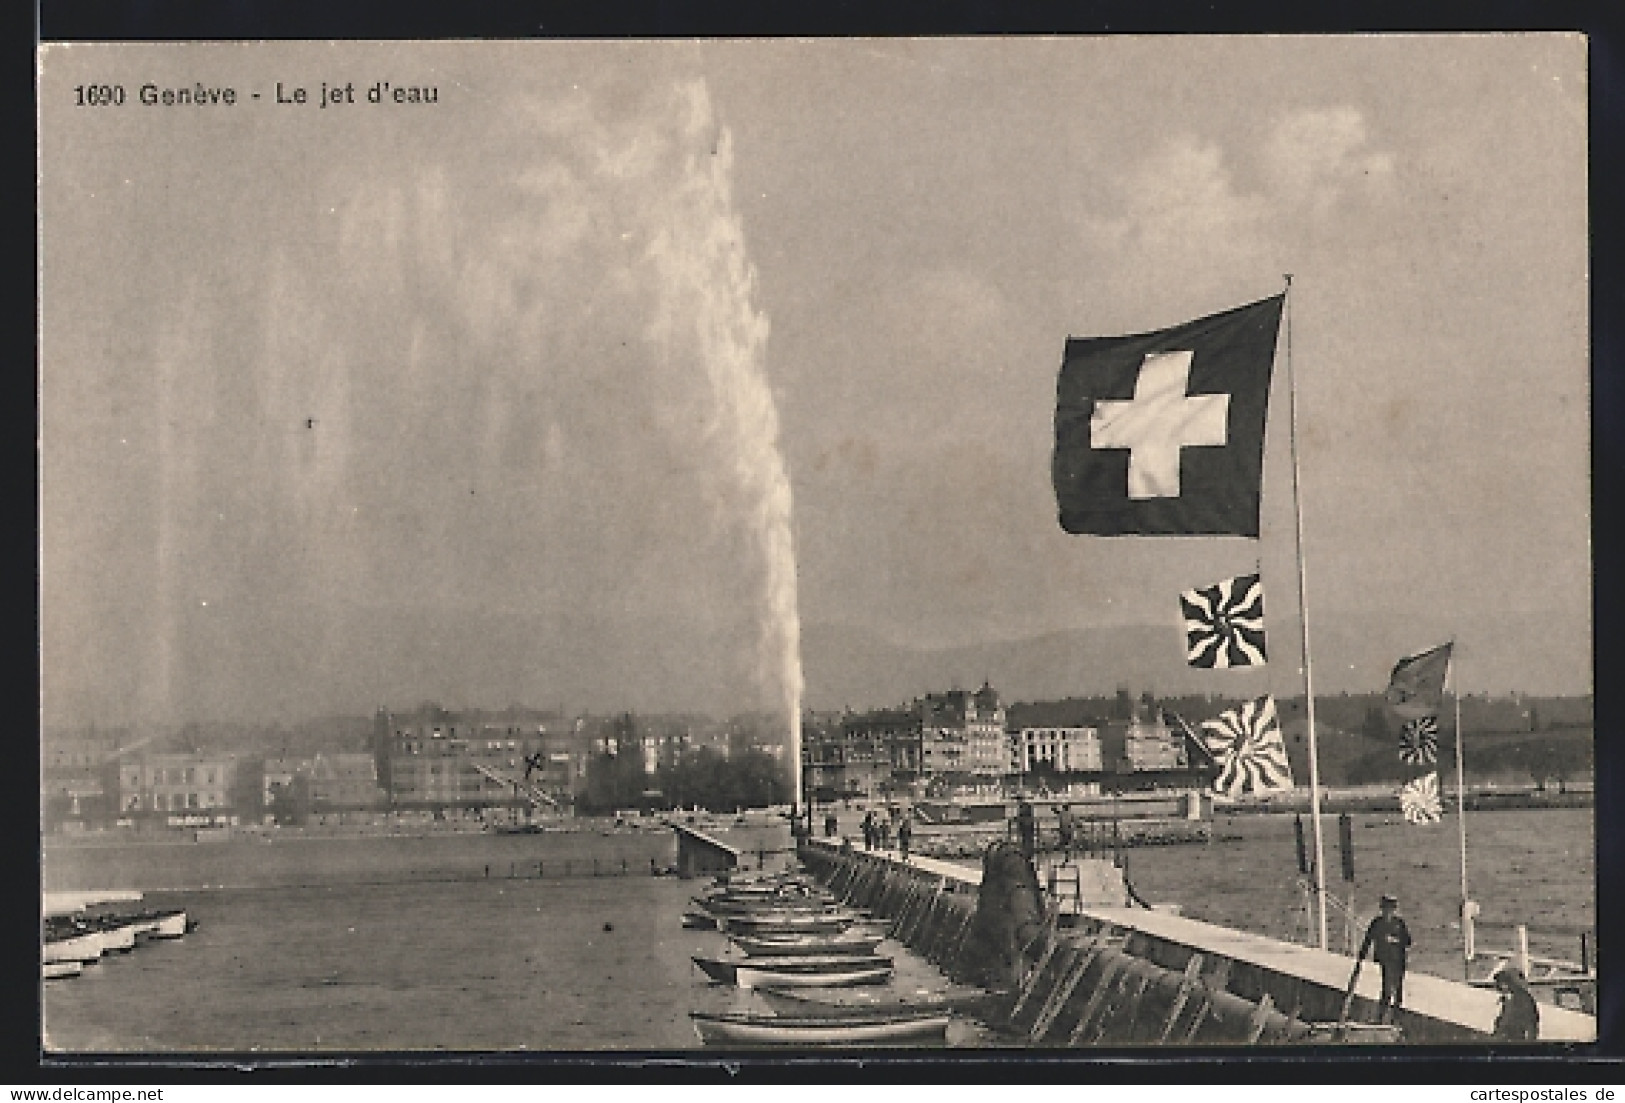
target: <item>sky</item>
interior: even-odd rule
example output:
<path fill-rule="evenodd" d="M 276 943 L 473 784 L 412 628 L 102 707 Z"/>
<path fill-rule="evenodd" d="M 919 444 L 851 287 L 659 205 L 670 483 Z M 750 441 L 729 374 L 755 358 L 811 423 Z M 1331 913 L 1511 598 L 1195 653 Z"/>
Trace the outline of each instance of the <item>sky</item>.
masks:
<path fill-rule="evenodd" d="M 1304 570 L 1317 692 L 1378 690 L 1397 656 L 1454 637 L 1464 691 L 1591 691 L 1585 47 L 1575 35 L 1401 37 L 52 45 L 41 56 L 41 634 L 46 724 L 278 720 L 417 703 L 727 711 L 824 702 L 796 642 L 815 629 L 904 648 L 946 649 L 1167 624 L 1169 658 L 1144 670 L 1148 685 L 1178 674 L 1177 592 L 1257 568 L 1265 575 L 1274 691 L 1301 692 L 1290 406 L 1296 397 Z M 1085 538 L 1060 530 L 1049 480 L 1056 378 L 1066 337 L 1148 331 L 1278 293 L 1293 274 L 1268 411 L 1262 538 Z M 146 85 L 236 89 L 233 107 L 142 105 Z M 435 104 L 365 103 L 380 82 L 436 89 Z M 75 107 L 76 84 L 121 84 L 124 106 Z M 324 80 L 361 102 L 319 107 Z"/>

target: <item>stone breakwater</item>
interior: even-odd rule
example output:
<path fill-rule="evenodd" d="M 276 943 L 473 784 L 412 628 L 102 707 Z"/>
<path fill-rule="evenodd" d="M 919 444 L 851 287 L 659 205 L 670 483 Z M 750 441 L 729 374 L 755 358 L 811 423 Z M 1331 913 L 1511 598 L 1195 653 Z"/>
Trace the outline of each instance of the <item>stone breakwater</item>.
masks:
<path fill-rule="evenodd" d="M 863 852 L 839 852 L 825 846 L 802 845 L 802 863 L 845 902 L 890 920 L 892 936 L 929 960 L 956 982 L 982 985 L 991 991 L 975 1011 L 988 1026 L 1021 1044 L 1049 1047 L 1149 1045 L 1247 1045 L 1313 1041 L 1315 1032 L 1307 1022 L 1279 1009 L 1267 994 L 1252 1000 L 1228 990 L 1229 962 L 1193 957 L 1177 970 L 1128 952 L 1125 938 L 1104 931 L 1083 935 L 1059 928 L 1046 912 L 1030 868 L 1008 847 L 989 850 L 980 886 Z"/>

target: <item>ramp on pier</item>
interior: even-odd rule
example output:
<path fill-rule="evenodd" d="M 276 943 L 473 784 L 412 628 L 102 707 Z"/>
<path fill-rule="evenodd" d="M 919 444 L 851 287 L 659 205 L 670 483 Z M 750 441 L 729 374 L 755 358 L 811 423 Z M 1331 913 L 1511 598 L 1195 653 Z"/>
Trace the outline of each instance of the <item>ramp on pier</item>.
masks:
<path fill-rule="evenodd" d="M 672 824 L 677 837 L 678 849 L 677 865 L 679 876 L 688 879 L 698 874 L 709 874 L 738 869 L 741 853 L 739 849 L 685 825 Z"/>

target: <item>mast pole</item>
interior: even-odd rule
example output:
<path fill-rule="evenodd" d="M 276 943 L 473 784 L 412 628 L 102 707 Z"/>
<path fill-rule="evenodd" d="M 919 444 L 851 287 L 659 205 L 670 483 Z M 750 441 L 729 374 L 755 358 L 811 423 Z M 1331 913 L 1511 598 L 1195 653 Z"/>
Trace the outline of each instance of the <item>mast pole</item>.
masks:
<path fill-rule="evenodd" d="M 1326 884 L 1314 692 L 1313 688 L 1301 497 L 1297 424 L 1297 400 L 1292 356 L 1291 295 L 1292 274 L 1285 274 L 1286 356 L 1289 396 L 1290 447 L 1291 455 L 1301 636 L 1308 731 L 1312 822 L 1315 853 L 1314 868 L 1315 872 L 1319 949 L 1327 950 L 1329 946 Z"/>
<path fill-rule="evenodd" d="M 1461 925 L 1463 941 L 1464 977 L 1469 977 L 1474 953 L 1472 924 L 1473 919 L 1468 880 L 1463 744 L 1462 734 L 1459 679 L 1457 669 L 1456 648 L 1452 646 L 1449 665 L 1447 669 L 1454 705 L 1455 751 L 1458 806 L 1458 826 L 1460 869 Z"/>

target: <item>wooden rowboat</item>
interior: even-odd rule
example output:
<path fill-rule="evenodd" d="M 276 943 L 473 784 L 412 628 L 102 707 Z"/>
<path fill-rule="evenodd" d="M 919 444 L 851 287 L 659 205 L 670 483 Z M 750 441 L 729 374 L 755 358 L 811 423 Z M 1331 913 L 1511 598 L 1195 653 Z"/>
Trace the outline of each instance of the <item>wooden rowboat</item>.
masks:
<path fill-rule="evenodd" d="M 821 900 L 767 898 L 746 900 L 730 897 L 694 897 L 691 902 L 712 915 L 743 915 L 763 913 L 808 914 L 822 914 L 838 910 L 833 902 Z"/>
<path fill-rule="evenodd" d="M 784 937 L 737 934 L 732 936 L 735 944 L 749 957 L 770 957 L 820 955 L 867 956 L 872 954 L 882 940 L 882 935 L 861 935 L 854 937 L 849 932 L 833 935 L 813 934 Z"/>
<path fill-rule="evenodd" d="M 754 934 L 781 933 L 838 933 L 850 927 L 856 917 L 848 913 L 810 914 L 805 913 L 774 912 L 758 914 L 718 916 L 718 926 L 731 933 Z"/>
<path fill-rule="evenodd" d="M 771 1009 L 781 1015 L 803 1018 L 848 1018 L 880 1015 L 927 1014 L 956 1014 L 974 1018 L 987 1018 L 1005 997 L 1000 994 L 973 990 L 965 992 L 900 994 L 889 991 L 799 989 L 782 988 L 770 984 L 759 987 L 757 992 Z"/>
<path fill-rule="evenodd" d="M 951 1016 L 937 1013 L 881 1015 L 839 1020 L 738 1014 L 714 1014 L 691 1011 L 691 1019 L 702 1042 L 707 1045 L 760 1046 L 807 1046 L 944 1045 Z"/>
<path fill-rule="evenodd" d="M 753 988 L 759 985 L 837 987 L 884 983 L 893 973 L 893 959 L 878 956 L 860 957 L 840 955 L 742 959 L 713 958 L 696 955 L 691 959 L 711 980 L 744 988 Z"/>

